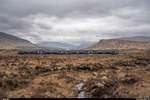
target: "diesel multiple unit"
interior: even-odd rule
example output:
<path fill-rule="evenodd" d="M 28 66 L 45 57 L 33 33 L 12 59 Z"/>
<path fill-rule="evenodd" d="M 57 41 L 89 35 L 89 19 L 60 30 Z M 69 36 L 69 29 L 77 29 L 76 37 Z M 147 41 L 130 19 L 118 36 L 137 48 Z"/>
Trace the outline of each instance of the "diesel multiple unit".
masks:
<path fill-rule="evenodd" d="M 120 52 L 117 50 L 73 50 L 65 51 L 61 50 L 51 51 L 37 50 L 33 50 L 35 51 L 19 51 L 18 54 L 117 54 Z"/>

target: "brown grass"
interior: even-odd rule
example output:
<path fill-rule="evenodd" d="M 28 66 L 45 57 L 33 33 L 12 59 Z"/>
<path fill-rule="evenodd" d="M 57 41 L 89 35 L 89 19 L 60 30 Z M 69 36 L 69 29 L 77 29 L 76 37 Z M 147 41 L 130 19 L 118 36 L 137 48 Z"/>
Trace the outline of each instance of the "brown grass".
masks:
<path fill-rule="evenodd" d="M 28 98 L 69 98 L 76 97 L 78 93 L 74 86 L 81 81 L 85 82 L 84 83 L 84 89 L 86 92 L 86 96 L 90 98 L 100 97 L 101 98 L 109 98 L 113 97 L 118 98 L 137 98 L 150 97 L 150 83 L 149 79 L 150 73 L 150 58 L 149 51 L 124 52 L 118 55 L 18 55 L 15 50 L 10 51 L 0 50 L 0 75 L 1 79 L 0 80 L 0 97 L 5 96 L 11 98 L 21 98 L 19 97 Z M 3 95 L 1 92 L 5 90 Z"/>

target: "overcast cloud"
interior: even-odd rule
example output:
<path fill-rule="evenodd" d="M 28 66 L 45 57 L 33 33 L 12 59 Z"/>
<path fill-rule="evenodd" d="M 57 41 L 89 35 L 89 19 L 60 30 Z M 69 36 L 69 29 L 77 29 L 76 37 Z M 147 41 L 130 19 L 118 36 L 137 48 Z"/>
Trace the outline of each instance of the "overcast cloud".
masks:
<path fill-rule="evenodd" d="M 64 42 L 77 43 L 90 41 L 93 42 L 98 41 L 101 39 L 113 38 L 133 36 L 150 36 L 150 8 L 149 3 L 150 5 L 150 0 L 0 0 L 0 31 L 15 35 L 29 40 L 34 43 L 45 41 L 51 41 Z"/>

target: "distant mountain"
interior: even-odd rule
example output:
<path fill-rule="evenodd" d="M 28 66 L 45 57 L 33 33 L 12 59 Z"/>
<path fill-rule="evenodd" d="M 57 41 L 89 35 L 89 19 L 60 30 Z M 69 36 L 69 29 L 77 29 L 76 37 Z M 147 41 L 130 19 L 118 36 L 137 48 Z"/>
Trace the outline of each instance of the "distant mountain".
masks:
<path fill-rule="evenodd" d="M 80 49 L 88 47 L 92 45 L 93 44 L 95 43 L 87 42 L 82 43 L 79 45 L 70 44 L 66 43 L 56 42 L 42 42 L 35 44 L 38 45 L 40 47 L 41 47 L 53 50 L 60 49 L 68 50 L 75 49 Z"/>
<path fill-rule="evenodd" d="M 76 47 L 74 45 L 66 43 L 56 42 L 42 42 L 35 44 L 38 45 L 40 47 L 41 47 L 54 50 L 57 49 L 74 49 Z"/>
<path fill-rule="evenodd" d="M 99 42 L 92 46 L 88 48 L 85 49 L 92 49 L 96 50 L 105 49 L 150 49 L 150 37 L 131 37 L 129 38 L 124 38 L 110 39 L 100 40 Z"/>
<path fill-rule="evenodd" d="M 77 49 L 82 49 L 87 48 L 95 44 L 97 42 L 86 42 L 82 43 L 75 48 Z"/>
<path fill-rule="evenodd" d="M 22 49 L 26 48 L 24 49 L 31 48 L 37 48 L 37 46 L 28 41 L 15 36 L 11 35 L 1 32 L 0 33 L 0 49 Z"/>

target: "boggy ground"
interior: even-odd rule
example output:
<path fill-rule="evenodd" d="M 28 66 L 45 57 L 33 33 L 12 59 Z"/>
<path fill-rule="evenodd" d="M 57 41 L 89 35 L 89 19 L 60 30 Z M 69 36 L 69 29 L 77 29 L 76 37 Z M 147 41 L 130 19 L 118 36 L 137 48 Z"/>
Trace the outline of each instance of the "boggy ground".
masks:
<path fill-rule="evenodd" d="M 147 51 L 129 52 L 126 53 L 124 52 L 118 55 L 19 55 L 15 53 L 18 52 L 14 50 L 10 51 L 2 50 L 0 52 L 0 97 L 17 98 L 77 98 L 78 92 L 75 87 L 77 83 L 83 82 L 84 86 L 82 87 L 85 92 L 87 98 L 150 98 L 150 52 Z"/>

